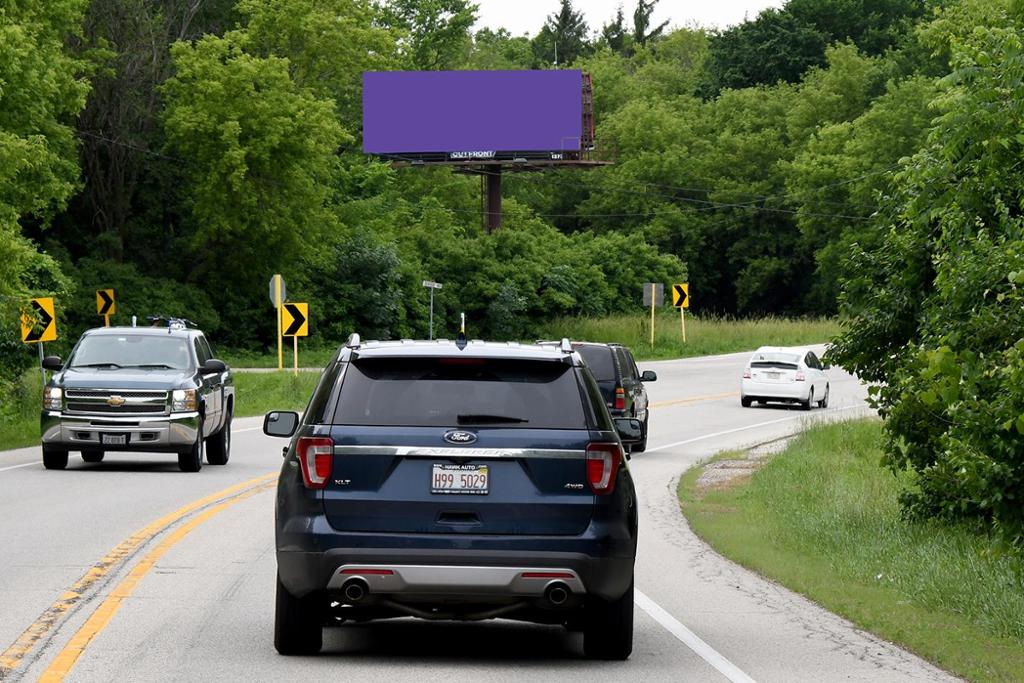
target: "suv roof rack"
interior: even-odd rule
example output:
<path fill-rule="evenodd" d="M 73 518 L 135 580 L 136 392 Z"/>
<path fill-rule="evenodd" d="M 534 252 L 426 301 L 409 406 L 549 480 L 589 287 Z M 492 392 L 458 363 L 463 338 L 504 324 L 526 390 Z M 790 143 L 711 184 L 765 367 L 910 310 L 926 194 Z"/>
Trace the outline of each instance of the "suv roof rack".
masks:
<path fill-rule="evenodd" d="M 353 332 L 349 337 L 345 343 L 345 347 L 353 349 L 357 349 L 361 346 L 361 342 L 360 337 L 358 333 Z"/>
<path fill-rule="evenodd" d="M 186 329 L 191 328 L 195 329 L 199 327 L 193 322 L 185 318 L 165 315 L 161 314 L 147 316 L 146 320 L 150 321 L 154 327 L 159 327 L 165 324 L 169 331 L 173 329 Z"/>
<path fill-rule="evenodd" d="M 572 345 L 569 339 L 564 336 L 561 341 L 559 346 L 560 350 L 564 353 L 572 353 L 573 349 Z"/>

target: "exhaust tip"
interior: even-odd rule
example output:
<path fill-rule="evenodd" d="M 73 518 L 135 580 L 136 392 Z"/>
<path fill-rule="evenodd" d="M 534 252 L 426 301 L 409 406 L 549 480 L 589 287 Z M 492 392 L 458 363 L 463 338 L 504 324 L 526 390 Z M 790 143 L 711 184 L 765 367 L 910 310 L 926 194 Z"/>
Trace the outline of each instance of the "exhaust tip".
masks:
<path fill-rule="evenodd" d="M 545 592 L 545 597 L 548 603 L 554 606 L 560 606 L 566 603 L 570 595 L 570 591 L 566 585 L 558 582 L 555 582 L 548 586 Z"/>
<path fill-rule="evenodd" d="M 342 591 L 347 603 L 354 604 L 361 602 L 369 592 L 368 587 L 364 580 L 359 578 L 349 579 L 344 585 Z"/>

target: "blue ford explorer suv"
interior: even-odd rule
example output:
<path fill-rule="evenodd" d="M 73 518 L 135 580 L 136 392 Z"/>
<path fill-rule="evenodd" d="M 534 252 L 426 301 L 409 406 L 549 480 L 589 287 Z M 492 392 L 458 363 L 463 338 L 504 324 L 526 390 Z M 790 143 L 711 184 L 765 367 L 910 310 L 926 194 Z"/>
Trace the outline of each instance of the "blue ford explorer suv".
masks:
<path fill-rule="evenodd" d="M 637 502 L 623 447 L 642 438 L 638 420 L 610 417 L 596 380 L 567 341 L 557 346 L 438 341 L 366 342 L 353 335 L 325 370 L 303 416 L 283 411 L 268 413 L 263 430 L 271 436 L 291 437 L 279 480 L 276 504 L 277 590 L 274 646 L 283 655 L 318 653 L 324 625 L 405 616 L 436 620 L 477 620 L 503 618 L 562 625 L 583 632 L 585 655 L 599 659 L 626 659 L 632 651 L 633 573 L 637 534 Z"/>

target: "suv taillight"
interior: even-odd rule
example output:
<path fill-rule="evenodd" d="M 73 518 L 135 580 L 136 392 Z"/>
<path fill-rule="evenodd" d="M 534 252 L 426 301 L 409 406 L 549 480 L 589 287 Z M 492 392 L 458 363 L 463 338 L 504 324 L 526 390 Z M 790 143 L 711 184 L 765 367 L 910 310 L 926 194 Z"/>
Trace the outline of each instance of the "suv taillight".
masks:
<path fill-rule="evenodd" d="M 321 489 L 325 488 L 332 471 L 334 445 L 332 439 L 324 437 L 301 437 L 297 442 L 296 450 L 300 465 L 305 486 L 310 489 Z"/>
<path fill-rule="evenodd" d="M 613 491 L 617 472 L 623 457 L 620 444 L 611 442 L 595 442 L 588 445 L 586 451 L 587 479 L 590 487 L 595 494 L 608 494 Z"/>
<path fill-rule="evenodd" d="M 614 409 L 621 410 L 625 409 L 625 393 L 623 387 L 617 387 L 615 391 Z"/>

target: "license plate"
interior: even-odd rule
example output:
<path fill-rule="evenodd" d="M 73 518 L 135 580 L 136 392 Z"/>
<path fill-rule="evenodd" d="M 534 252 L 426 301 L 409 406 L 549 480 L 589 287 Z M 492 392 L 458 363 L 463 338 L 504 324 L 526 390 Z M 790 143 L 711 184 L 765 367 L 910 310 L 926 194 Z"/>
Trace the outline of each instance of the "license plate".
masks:
<path fill-rule="evenodd" d="M 124 434 L 101 434 L 101 445 L 120 446 L 127 445 L 128 440 L 128 436 Z"/>
<path fill-rule="evenodd" d="M 777 372 L 770 372 L 766 373 L 767 377 L 771 379 L 778 379 L 781 377 L 781 373 Z"/>
<path fill-rule="evenodd" d="M 434 463 L 432 467 L 431 478 L 431 492 L 437 494 L 464 494 L 487 495 L 489 488 L 489 467 L 485 465 L 464 465 L 440 464 Z"/>

